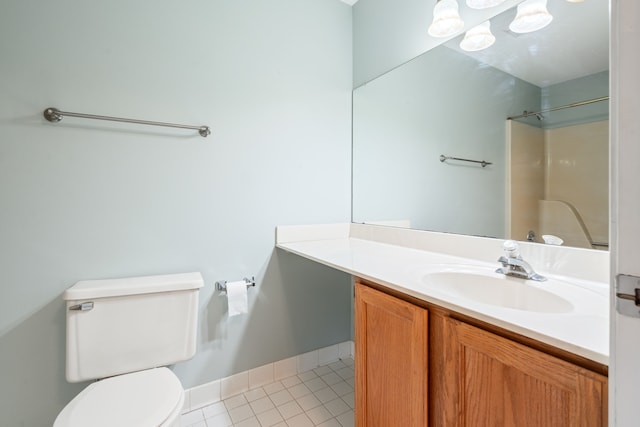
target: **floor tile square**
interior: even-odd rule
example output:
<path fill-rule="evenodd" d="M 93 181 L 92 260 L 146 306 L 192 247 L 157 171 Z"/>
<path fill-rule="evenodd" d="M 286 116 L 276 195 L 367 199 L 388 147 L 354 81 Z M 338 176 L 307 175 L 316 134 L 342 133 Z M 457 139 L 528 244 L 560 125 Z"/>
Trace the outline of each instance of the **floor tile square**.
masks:
<path fill-rule="evenodd" d="M 234 424 L 234 427 L 261 427 L 260 423 L 256 417 L 252 417 L 250 418 Z"/>
<path fill-rule="evenodd" d="M 223 402 L 217 402 L 215 403 L 207 406 L 203 408 L 202 409 L 204 416 L 205 419 L 210 418 L 216 415 L 227 412 L 227 410 Z"/>
<path fill-rule="evenodd" d="M 280 381 L 277 381 L 271 384 L 267 385 L 266 384 L 263 388 L 265 392 L 269 395 L 285 389 L 285 388 Z"/>
<path fill-rule="evenodd" d="M 327 387 L 316 392 L 314 394 L 322 403 L 326 403 L 338 397 L 338 396 L 331 388 Z"/>
<path fill-rule="evenodd" d="M 301 414 L 286 420 L 287 425 L 290 427 L 314 427 L 314 424 L 305 414 Z"/>
<path fill-rule="evenodd" d="M 259 422 L 262 427 L 270 427 L 283 421 L 284 419 L 276 408 L 267 411 L 259 414 L 257 416 Z"/>
<path fill-rule="evenodd" d="M 340 376 L 340 377 L 344 379 L 353 378 L 354 376 L 354 371 L 352 367 L 346 367 L 336 371 L 336 374 Z"/>
<path fill-rule="evenodd" d="M 205 418 L 202 410 L 198 409 L 199 410 L 192 411 L 188 413 L 181 415 L 180 419 L 182 427 L 183 426 L 189 426 L 198 422 L 206 420 L 205 419 Z"/>
<path fill-rule="evenodd" d="M 223 401 L 225 406 L 228 410 L 230 410 L 248 403 L 245 397 L 241 394 L 242 395 L 237 395 L 229 398 Z"/>
<path fill-rule="evenodd" d="M 317 427 L 342 427 L 340 423 L 334 418 L 331 419 L 318 425 Z"/>
<path fill-rule="evenodd" d="M 296 399 L 297 402 L 304 411 L 307 411 L 313 408 L 321 405 L 323 403 L 313 394 L 309 394 Z"/>
<path fill-rule="evenodd" d="M 282 380 L 281 379 L 282 384 L 287 388 L 289 388 L 297 384 L 299 384 L 302 382 L 298 376 L 293 376 L 291 377 L 286 378 Z"/>
<path fill-rule="evenodd" d="M 327 385 L 320 377 L 316 377 L 303 383 L 313 392 L 317 391 L 328 386 Z"/>
<path fill-rule="evenodd" d="M 328 366 L 320 366 L 320 367 L 313 369 L 313 372 L 317 374 L 319 376 L 325 375 L 332 372 L 332 369 Z"/>
<path fill-rule="evenodd" d="M 327 365 L 334 371 L 336 371 L 343 368 L 347 366 L 340 360 Z"/>
<path fill-rule="evenodd" d="M 298 374 L 298 378 L 302 381 L 305 382 L 317 377 L 316 373 L 312 370 L 311 370 L 309 371 L 308 371 Z"/>
<path fill-rule="evenodd" d="M 259 414 L 268 410 L 276 408 L 275 407 L 275 406 L 269 397 L 264 397 L 260 399 L 258 399 L 250 403 L 250 405 L 255 414 Z"/>
<path fill-rule="evenodd" d="M 278 410 L 284 419 L 288 419 L 292 417 L 300 414 L 304 412 L 300 405 L 294 400 L 286 403 L 277 407 Z"/>
<path fill-rule="evenodd" d="M 292 387 L 288 388 L 289 393 L 295 398 L 297 398 L 311 393 L 311 392 L 303 382 Z"/>
<path fill-rule="evenodd" d="M 233 423 L 226 409 L 224 412 L 213 416 L 206 419 L 206 423 L 207 427 L 229 427 L 233 425 Z"/>
<path fill-rule="evenodd" d="M 229 414 L 234 424 L 236 424 L 242 421 L 255 416 L 255 415 L 251 408 L 249 404 L 245 404 L 229 410 Z"/>
<path fill-rule="evenodd" d="M 294 399 L 293 398 L 290 393 L 286 390 L 282 390 L 280 391 L 269 395 L 269 397 L 275 405 L 276 406 L 281 406 L 281 405 L 290 401 Z"/>
<path fill-rule="evenodd" d="M 343 427 L 355 427 L 354 411 L 349 411 L 336 417 L 336 418 L 340 423 Z"/>
<path fill-rule="evenodd" d="M 352 392 L 348 394 L 340 397 L 347 403 L 347 404 L 351 409 L 355 409 L 355 394 L 356 393 Z"/>
<path fill-rule="evenodd" d="M 344 380 L 338 375 L 334 372 L 331 372 L 331 373 L 321 376 L 322 380 L 329 385 L 333 385 Z"/>
<path fill-rule="evenodd" d="M 244 393 L 244 395 L 248 402 L 251 402 L 267 396 L 267 395 L 263 388 L 259 386 L 259 388 L 254 389 Z"/>
<path fill-rule="evenodd" d="M 338 398 L 324 404 L 324 406 L 334 417 L 342 414 L 346 412 L 352 410 L 342 399 Z"/>
<path fill-rule="evenodd" d="M 353 387 L 352 387 L 347 383 L 345 381 L 341 381 L 341 382 L 331 385 L 331 389 L 335 391 L 338 396 L 343 396 L 354 391 Z"/>
<path fill-rule="evenodd" d="M 306 412 L 306 415 L 312 420 L 315 425 L 319 424 L 333 418 L 333 415 L 323 406 L 319 406 Z"/>

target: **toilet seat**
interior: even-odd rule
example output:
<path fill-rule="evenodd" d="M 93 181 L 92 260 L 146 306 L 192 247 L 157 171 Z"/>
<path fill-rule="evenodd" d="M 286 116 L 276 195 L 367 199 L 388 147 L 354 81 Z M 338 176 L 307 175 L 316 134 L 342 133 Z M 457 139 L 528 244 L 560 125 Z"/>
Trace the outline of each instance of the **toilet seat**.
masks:
<path fill-rule="evenodd" d="M 184 391 L 178 378 L 167 368 L 162 367 L 112 377 L 89 385 L 68 404 L 57 417 L 54 423 L 54 427 L 114 427 L 143 427 L 170 426 L 178 417 L 182 409 L 184 398 Z"/>

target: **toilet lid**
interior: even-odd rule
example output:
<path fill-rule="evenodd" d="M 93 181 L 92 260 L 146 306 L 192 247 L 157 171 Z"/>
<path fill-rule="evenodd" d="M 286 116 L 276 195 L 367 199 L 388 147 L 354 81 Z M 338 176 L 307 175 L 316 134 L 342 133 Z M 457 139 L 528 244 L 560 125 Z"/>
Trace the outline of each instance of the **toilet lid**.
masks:
<path fill-rule="evenodd" d="M 183 388 L 177 377 L 167 368 L 157 368 L 109 378 L 89 385 L 68 404 L 57 417 L 53 427 L 104 427 L 128 427 L 159 426 L 163 424 L 169 415 L 175 412 L 177 406 L 183 403 Z"/>

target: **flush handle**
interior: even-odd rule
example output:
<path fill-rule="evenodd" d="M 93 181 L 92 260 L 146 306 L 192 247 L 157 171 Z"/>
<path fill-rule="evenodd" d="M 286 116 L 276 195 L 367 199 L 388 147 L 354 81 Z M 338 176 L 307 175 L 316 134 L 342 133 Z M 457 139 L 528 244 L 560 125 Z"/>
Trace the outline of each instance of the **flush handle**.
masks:
<path fill-rule="evenodd" d="M 79 304 L 69 307 L 69 310 L 78 311 L 88 311 L 93 309 L 94 307 L 94 302 L 85 302 L 80 304 Z"/>

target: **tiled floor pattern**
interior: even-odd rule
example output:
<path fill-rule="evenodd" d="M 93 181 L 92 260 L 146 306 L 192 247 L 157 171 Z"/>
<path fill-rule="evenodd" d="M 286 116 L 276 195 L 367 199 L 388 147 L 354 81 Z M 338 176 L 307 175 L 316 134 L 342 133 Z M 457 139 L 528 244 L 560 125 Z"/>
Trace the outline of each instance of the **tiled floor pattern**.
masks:
<path fill-rule="evenodd" d="M 181 427 L 337 427 L 354 427 L 354 363 L 352 359 L 345 359 L 260 387 L 181 416 Z"/>

